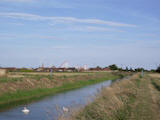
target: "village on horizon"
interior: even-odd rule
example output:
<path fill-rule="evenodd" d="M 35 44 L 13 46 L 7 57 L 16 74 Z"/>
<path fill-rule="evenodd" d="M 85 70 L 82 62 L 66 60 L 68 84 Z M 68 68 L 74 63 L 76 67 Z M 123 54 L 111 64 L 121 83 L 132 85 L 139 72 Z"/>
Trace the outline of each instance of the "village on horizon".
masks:
<path fill-rule="evenodd" d="M 102 67 L 98 66 L 94 67 L 88 67 L 88 65 L 84 65 L 79 67 L 78 66 L 74 67 L 69 66 L 69 63 L 65 61 L 66 62 L 64 62 L 58 67 L 54 66 L 50 67 L 45 67 L 45 65 L 43 64 L 40 66 L 36 68 L 20 67 L 22 68 L 12 67 L 1 67 L 0 65 L 0 69 L 4 69 L 9 72 L 85 72 L 89 71 L 87 72 L 92 71 L 114 71 L 112 70 L 124 71 L 139 72 L 143 70 L 146 71 L 154 71 L 152 72 L 156 71 L 154 69 L 148 70 L 145 69 L 140 67 L 138 68 L 133 69 L 132 67 L 128 67 L 126 66 L 125 68 L 119 67 L 115 64 L 110 65 L 106 67 Z"/>

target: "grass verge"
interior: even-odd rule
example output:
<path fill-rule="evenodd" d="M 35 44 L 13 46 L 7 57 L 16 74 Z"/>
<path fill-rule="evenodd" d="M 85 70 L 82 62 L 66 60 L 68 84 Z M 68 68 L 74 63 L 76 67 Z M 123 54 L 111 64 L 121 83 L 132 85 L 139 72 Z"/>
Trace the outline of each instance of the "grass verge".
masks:
<path fill-rule="evenodd" d="M 106 77 L 95 79 L 91 79 L 83 81 L 77 81 L 70 83 L 70 82 L 68 83 L 67 81 L 62 84 L 62 85 L 58 87 L 48 88 L 39 88 L 28 90 L 16 90 L 18 91 L 11 93 L 13 92 L 6 93 L 0 96 L 0 110 L 3 110 L 12 107 L 22 104 L 26 104 L 44 97 L 46 96 L 53 95 L 53 94 L 61 92 L 78 88 L 93 84 L 95 84 L 99 82 L 102 82 L 106 80 L 114 80 L 119 78 L 123 76 L 120 75 L 111 75 L 113 76 Z"/>
<path fill-rule="evenodd" d="M 160 90 L 159 92 L 160 84 L 160 78 L 156 78 L 152 77 L 147 74 L 143 77 L 141 77 L 137 74 L 128 79 L 117 82 L 115 82 L 112 86 L 105 88 L 103 88 L 101 92 L 97 95 L 96 99 L 91 103 L 90 103 L 83 108 L 81 109 L 77 112 L 73 112 L 70 118 L 66 118 L 60 117 L 59 120 L 160 120 L 160 114 L 159 116 L 160 110 Z"/>

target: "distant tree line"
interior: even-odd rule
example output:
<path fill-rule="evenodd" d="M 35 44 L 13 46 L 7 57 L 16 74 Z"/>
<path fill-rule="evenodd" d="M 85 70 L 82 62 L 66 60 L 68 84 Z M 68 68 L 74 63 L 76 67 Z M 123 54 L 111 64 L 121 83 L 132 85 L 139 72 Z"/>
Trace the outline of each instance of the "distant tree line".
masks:
<path fill-rule="evenodd" d="M 111 64 L 113 65 L 109 65 L 108 68 L 111 70 L 126 71 L 127 72 L 139 72 L 143 71 L 148 72 L 156 72 L 160 73 L 160 66 L 158 67 L 156 68 L 158 69 L 145 70 L 147 69 L 142 68 L 138 68 L 134 69 L 130 67 L 129 69 L 129 67 L 123 68 L 119 67 L 115 64 Z"/>
<path fill-rule="evenodd" d="M 130 72 L 128 71 L 133 72 L 141 72 L 142 70 L 147 71 L 143 68 L 138 68 L 134 69 L 130 67 L 131 68 L 125 67 L 127 68 L 120 68 L 115 64 L 111 65 L 110 65 L 107 67 L 111 70 L 115 70 L 124 71 Z"/>
<path fill-rule="evenodd" d="M 116 64 L 112 64 L 114 65 L 110 65 L 107 67 L 111 70 L 118 70 L 119 69 Z"/>

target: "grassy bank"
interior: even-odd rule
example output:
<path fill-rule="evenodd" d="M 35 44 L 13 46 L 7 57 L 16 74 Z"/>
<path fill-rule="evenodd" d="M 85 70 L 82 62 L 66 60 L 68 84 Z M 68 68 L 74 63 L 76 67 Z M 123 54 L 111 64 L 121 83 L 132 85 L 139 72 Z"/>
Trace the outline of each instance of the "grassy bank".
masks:
<path fill-rule="evenodd" d="M 24 89 L 20 90 L 17 89 L 16 91 L 4 92 L 0 97 L 0 110 L 4 110 L 6 108 L 12 107 L 21 104 L 26 104 L 31 102 L 32 101 L 38 100 L 43 97 L 46 96 L 65 91 L 73 89 L 82 87 L 100 82 L 107 80 L 114 80 L 123 77 L 123 74 L 109 73 L 101 73 L 99 74 L 95 73 L 97 77 L 93 77 L 92 75 L 87 76 L 80 76 L 80 78 L 84 80 L 77 79 L 79 78 L 76 76 L 65 77 L 63 75 L 61 80 L 60 77 L 58 82 L 58 79 L 47 78 L 43 80 L 48 80 L 46 82 L 52 81 L 50 82 L 55 82 L 58 84 L 53 84 L 54 86 L 48 88 L 46 87 L 41 87 L 37 88 L 33 86 L 33 88 L 28 90 Z M 14 77 L 13 82 L 11 78 L 10 77 L 8 81 L 3 80 L 3 82 L 1 83 L 7 84 L 9 84 L 8 85 L 12 83 L 15 85 L 15 84 L 20 82 L 23 83 L 22 77 L 21 79 L 16 79 L 16 81 Z M 35 79 L 37 80 L 35 81 L 40 81 L 41 78 L 40 78 L 36 76 L 29 76 L 31 77 Z M 62 83 L 62 79 L 67 81 L 63 81 Z M 60 82 L 61 84 L 57 83 Z M 31 82 L 30 80 L 29 83 Z M 46 77 L 48 77 L 47 75 Z M 42 81 L 44 82 L 46 81 Z M 71 80 L 68 80 L 69 79 Z M 25 82 L 24 83 L 25 85 Z"/>
<path fill-rule="evenodd" d="M 71 120 L 159 120 L 160 118 L 160 114 L 159 116 L 160 110 L 160 75 L 156 74 L 146 74 L 143 78 L 138 75 L 139 74 L 132 76 L 132 78 L 118 82 L 114 83 L 112 86 L 107 88 L 103 88 L 101 92 L 97 95 L 97 97 L 94 102 L 91 103 L 86 106 L 77 112 L 73 112 L 71 118 L 68 119 Z M 58 119 L 62 120 L 67 119 L 62 117 Z"/>

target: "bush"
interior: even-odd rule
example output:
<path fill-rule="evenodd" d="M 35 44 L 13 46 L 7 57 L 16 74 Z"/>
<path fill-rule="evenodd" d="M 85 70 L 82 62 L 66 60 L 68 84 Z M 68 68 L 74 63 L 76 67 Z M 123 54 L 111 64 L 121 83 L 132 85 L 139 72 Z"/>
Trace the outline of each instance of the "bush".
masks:
<path fill-rule="evenodd" d="M 112 65 L 110 65 L 109 68 L 111 70 L 118 70 L 118 67 L 114 64 Z"/>
<path fill-rule="evenodd" d="M 160 73 L 160 66 L 159 66 L 156 71 L 156 72 Z"/>

